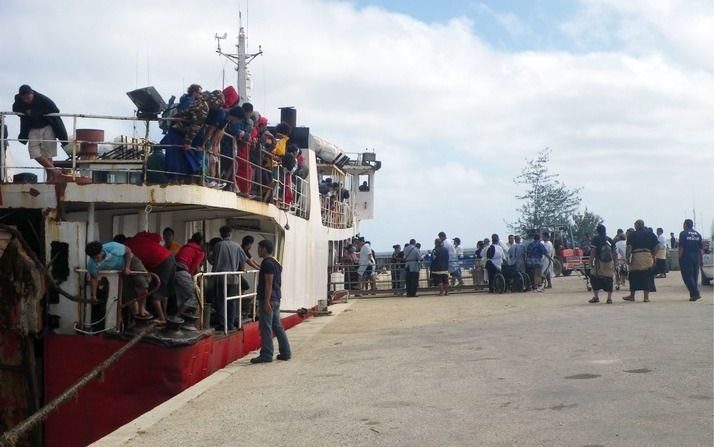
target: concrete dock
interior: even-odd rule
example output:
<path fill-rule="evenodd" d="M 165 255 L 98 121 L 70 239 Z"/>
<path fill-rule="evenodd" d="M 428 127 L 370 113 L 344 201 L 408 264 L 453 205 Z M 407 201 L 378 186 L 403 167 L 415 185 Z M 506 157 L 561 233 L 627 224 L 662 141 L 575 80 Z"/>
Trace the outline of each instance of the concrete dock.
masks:
<path fill-rule="evenodd" d="M 95 444 L 101 446 L 439 446 L 707 446 L 713 445 L 713 288 L 703 287 L 704 299 L 692 304 L 676 271 L 667 278 L 657 280 L 658 291 L 650 303 L 621 301 L 626 292 L 615 292 L 613 305 L 586 303 L 591 296 L 580 277 L 556 278 L 553 289 L 543 293 L 492 295 L 484 293 L 458 293 L 445 297 L 359 299 L 331 307 L 335 316 L 312 318 L 288 332 L 295 354 L 291 361 L 250 366 L 247 356 Z"/>

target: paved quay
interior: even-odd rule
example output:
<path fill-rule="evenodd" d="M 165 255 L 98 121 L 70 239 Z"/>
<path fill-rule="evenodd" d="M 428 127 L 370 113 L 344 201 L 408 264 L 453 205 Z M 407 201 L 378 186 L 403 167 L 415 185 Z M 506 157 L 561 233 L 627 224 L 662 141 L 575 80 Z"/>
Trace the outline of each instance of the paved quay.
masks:
<path fill-rule="evenodd" d="M 658 282 L 650 303 L 621 301 L 626 292 L 615 292 L 615 304 L 587 304 L 590 295 L 580 277 L 556 278 L 553 290 L 543 293 L 492 295 L 481 293 L 461 293 L 443 297 L 361 299 L 331 307 L 337 315 L 310 319 L 287 333 L 294 345 L 293 360 L 252 366 L 243 358 L 96 444 L 102 446 L 353 446 L 712 446 L 713 442 L 713 288 L 703 287 L 704 300 L 692 304 L 678 275 L 674 272 Z"/>

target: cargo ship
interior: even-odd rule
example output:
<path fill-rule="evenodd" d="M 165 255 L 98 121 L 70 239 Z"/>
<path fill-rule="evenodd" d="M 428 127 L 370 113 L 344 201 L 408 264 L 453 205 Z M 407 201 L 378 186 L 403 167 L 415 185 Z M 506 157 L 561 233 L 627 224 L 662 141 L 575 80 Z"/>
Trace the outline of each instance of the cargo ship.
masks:
<path fill-rule="evenodd" d="M 281 108 L 281 120 L 292 125 L 288 143 L 297 145 L 304 161 L 299 175 L 282 166 L 270 168 L 275 174 L 268 199 L 256 192 L 267 186 L 254 176 L 242 180 L 252 185 L 250 191 L 238 191 L 238 179 L 212 178 L 204 170 L 183 184 L 152 183 L 152 154 L 162 152 L 156 137 L 165 105 L 154 89 L 140 89 L 139 96 L 154 97 L 155 103 L 136 101 L 137 110 L 124 116 L 57 113 L 68 125 L 67 159 L 54 163 L 62 170 L 61 181 L 49 183 L 30 171 L 31 167 L 6 164 L 5 141 L 0 141 L 2 168 L 0 190 L 0 310 L 0 433 L 7 431 L 35 413 L 120 350 L 138 333 L 142 339 L 64 402 L 48 411 L 46 419 L 21 435 L 17 445 L 85 446 L 100 438 L 260 346 L 255 307 L 255 272 L 231 272 L 245 277 L 251 288 L 238 294 L 239 330 L 218 332 L 210 327 L 210 264 L 194 277 L 199 305 L 194 315 L 196 331 L 173 323 L 161 327 L 134 322 L 125 310 L 120 271 L 101 271 L 97 300 L 91 300 L 85 246 L 89 241 L 111 241 L 116 234 L 132 235 L 140 231 L 159 233 L 168 226 L 175 230 L 175 241 L 185 241 L 195 232 L 202 232 L 207 240 L 218 235 L 219 227 L 229 225 L 237 242 L 245 235 L 274 242 L 276 257 L 282 265 L 283 322 L 287 329 L 297 324 L 330 297 L 328 273 L 344 247 L 359 231 L 360 222 L 373 217 L 376 171 L 381 167 L 374 152 L 349 153 L 314 134 L 309 127 L 299 125 L 296 108 Z M 237 64 L 244 81 L 246 70 L 245 37 L 242 27 L 237 40 Z M 19 119 L 14 112 L 0 112 L 0 123 L 16 129 Z M 104 135 L 123 126 L 134 128 L 133 134 L 109 138 Z M 235 157 L 227 162 L 235 165 L 249 162 Z M 6 138 L 12 148 L 18 140 Z"/>

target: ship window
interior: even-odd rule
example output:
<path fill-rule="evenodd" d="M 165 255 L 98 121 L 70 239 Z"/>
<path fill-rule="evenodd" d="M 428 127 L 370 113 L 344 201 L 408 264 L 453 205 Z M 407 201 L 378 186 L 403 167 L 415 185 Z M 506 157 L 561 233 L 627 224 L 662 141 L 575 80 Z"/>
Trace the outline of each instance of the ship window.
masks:
<path fill-rule="evenodd" d="M 359 191 L 366 192 L 370 190 L 369 176 L 367 175 L 360 175 L 358 178 L 358 182 L 359 186 L 358 187 Z"/>

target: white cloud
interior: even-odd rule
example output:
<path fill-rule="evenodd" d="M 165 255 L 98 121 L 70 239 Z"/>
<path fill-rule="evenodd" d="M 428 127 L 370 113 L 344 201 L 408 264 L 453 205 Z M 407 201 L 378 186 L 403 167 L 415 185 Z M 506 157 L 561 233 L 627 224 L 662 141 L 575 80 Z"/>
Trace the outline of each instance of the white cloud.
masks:
<path fill-rule="evenodd" d="M 648 27 L 655 25 L 671 49 L 647 48 L 645 40 L 637 40 L 638 52 L 627 48 L 596 52 L 506 52 L 490 47 L 476 35 L 468 19 L 429 24 L 375 7 L 357 9 L 349 3 L 307 0 L 291 2 L 268 1 L 251 4 L 249 28 L 251 47 L 261 44 L 265 53 L 251 65 L 254 80 L 253 103 L 274 122 L 280 105 L 298 106 L 298 121 L 351 152 L 373 147 L 384 162 L 378 178 L 377 221 L 363 226 L 378 250 L 414 236 L 428 242 L 440 229 L 471 242 L 495 231 L 506 232 L 504 221 L 514 220 L 517 204 L 512 180 L 527 158 L 546 145 L 554 149 L 552 166 L 570 186 L 584 185 L 584 206 L 603 215 L 611 227 L 624 227 L 640 216 L 673 232 L 690 209 L 693 192 L 701 205 L 711 204 L 712 144 L 714 140 L 714 78 L 711 65 L 697 64 L 693 56 L 704 48 L 698 36 L 708 34 L 708 29 L 676 37 L 673 26 L 663 19 L 671 10 L 646 9 L 645 2 L 636 3 L 640 9 L 625 10 L 615 2 L 597 2 L 603 14 L 640 18 Z M 20 38 L 0 41 L 4 62 L 0 82 L 8 108 L 18 85 L 25 82 L 54 98 L 64 112 L 131 114 L 131 104 L 123 93 L 136 87 L 138 53 L 139 85 L 146 83 L 146 55 L 150 55 L 150 80 L 164 96 L 180 93 L 192 81 L 210 88 L 220 87 L 222 62 L 214 52 L 213 33 L 235 30 L 236 13 L 226 2 L 212 1 L 175 7 L 176 2 L 124 2 L 106 15 L 107 2 L 7 2 L 2 6 L 6 33 Z M 706 23 L 713 10 L 695 2 L 692 11 Z M 687 8 L 679 8 L 676 23 L 686 23 Z M 12 151 L 23 154 L 26 148 L 15 146 Z M 32 16 L 33 33 L 25 25 Z M 226 77 L 234 79 L 229 65 Z M 714 217 L 710 208 L 704 218 Z"/>

